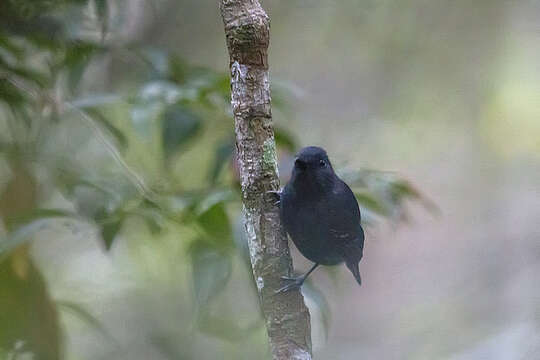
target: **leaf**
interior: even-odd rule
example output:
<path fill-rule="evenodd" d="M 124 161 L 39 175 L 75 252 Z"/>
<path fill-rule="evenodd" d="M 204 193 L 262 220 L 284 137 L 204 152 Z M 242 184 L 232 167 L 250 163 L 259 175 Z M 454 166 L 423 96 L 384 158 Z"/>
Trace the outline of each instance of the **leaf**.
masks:
<path fill-rule="evenodd" d="M 408 217 L 407 206 L 407 199 L 421 204 L 429 211 L 436 214 L 440 211 L 436 205 L 422 194 L 406 180 L 391 172 L 380 171 L 367 169 L 353 170 L 339 169 L 338 173 L 341 178 L 355 190 L 355 194 L 362 209 L 363 220 L 370 222 L 374 222 L 378 221 L 377 217 L 383 217 L 394 222 L 403 221 L 407 221 Z"/>
<path fill-rule="evenodd" d="M 104 206 L 97 210 L 94 215 L 94 220 L 97 225 L 100 226 L 100 234 L 104 244 L 106 250 L 109 251 L 114 241 L 121 228 L 126 215 L 127 214 L 120 209 L 113 209 L 108 205 Z"/>
<path fill-rule="evenodd" d="M 1 48 L 6 52 L 7 52 L 12 56 L 18 60 L 20 60 L 24 54 L 25 50 L 23 47 L 15 42 L 11 41 L 10 37 L 6 36 L 0 35 L 0 48 Z"/>
<path fill-rule="evenodd" d="M 113 136 L 119 145 L 124 148 L 128 146 L 128 140 L 124 133 L 110 122 L 103 114 L 99 109 L 95 108 L 89 108 L 85 110 L 92 118 L 95 121 L 104 128 L 105 128 L 108 133 Z"/>
<path fill-rule="evenodd" d="M 232 230 L 229 218 L 225 206 L 225 202 L 235 199 L 235 193 L 228 189 L 223 191 L 215 191 L 207 195 L 197 203 L 194 211 L 196 216 L 196 220 L 201 227 L 205 230 L 206 235 L 217 245 L 225 247 L 228 247 L 232 245 Z"/>
<path fill-rule="evenodd" d="M 349 186 L 354 187 L 367 187 L 367 180 L 370 176 L 372 172 L 369 170 L 362 169 L 358 170 L 354 169 L 341 168 L 336 170 L 336 172 L 341 179 L 346 182 Z"/>
<path fill-rule="evenodd" d="M 201 128 L 201 119 L 196 115 L 185 107 L 177 105 L 167 108 L 163 115 L 162 134 L 163 148 L 165 156 L 168 159 L 183 145 L 194 138 L 199 132 Z"/>
<path fill-rule="evenodd" d="M 384 215 L 388 213 L 388 212 L 384 205 L 376 198 L 371 194 L 365 191 L 359 192 L 361 191 L 355 191 L 354 194 L 360 206 L 362 206 L 376 213 Z"/>
<path fill-rule="evenodd" d="M 417 199 L 422 198 L 420 194 L 411 184 L 404 180 L 399 179 L 391 183 L 391 193 L 395 199 L 407 198 Z"/>
<path fill-rule="evenodd" d="M 287 131 L 286 129 L 278 127 L 274 127 L 274 135 L 275 141 L 277 146 L 285 149 L 292 153 L 296 152 L 297 148 L 297 143 L 292 134 Z"/>
<path fill-rule="evenodd" d="M 108 13 L 107 0 L 95 0 L 96 8 L 96 12 L 99 19 L 103 19 L 107 14 Z"/>
<path fill-rule="evenodd" d="M 229 160 L 232 156 L 234 149 L 234 139 L 231 138 L 221 142 L 222 143 L 216 147 L 214 158 L 214 163 L 210 170 L 208 178 L 213 186 L 216 183 L 220 173 L 224 166 L 229 164 Z"/>
<path fill-rule="evenodd" d="M 29 67 L 10 65 L 6 62 L 0 56 L 0 69 L 12 75 L 24 80 L 31 82 L 40 87 L 44 87 L 47 83 L 49 79 L 45 74 L 35 70 Z"/>
<path fill-rule="evenodd" d="M 111 248 L 114 240 L 118 233 L 121 229 L 123 221 L 123 219 L 117 219 L 119 220 L 108 221 L 102 225 L 101 232 L 101 236 L 107 251 Z"/>
<path fill-rule="evenodd" d="M 17 247 L 32 239 L 30 237 L 46 226 L 47 221 L 45 219 L 41 219 L 20 227 L 16 230 L 8 234 L 8 236 L 0 240 L 0 263 L 2 262 L 7 254 Z"/>
<path fill-rule="evenodd" d="M 179 101 L 185 98 L 185 93 L 182 88 L 173 82 L 167 81 L 157 80 L 159 81 L 152 81 L 145 84 L 141 87 L 137 96 L 137 100 L 141 103 L 147 104 L 153 102 L 159 102 L 168 105 L 174 105 Z"/>
<path fill-rule="evenodd" d="M 0 316 L 0 347 L 9 352 L 14 349 L 19 355 L 33 353 L 35 359 L 61 359 L 61 331 L 57 311 L 55 305 L 51 300 L 47 285 L 38 269 L 33 263 L 27 251 L 17 251 L 12 254 L 0 264 Z M 21 359 L 26 358 L 20 355 Z"/>
<path fill-rule="evenodd" d="M 227 247 L 232 245 L 232 231 L 228 216 L 223 202 L 218 202 L 199 215 L 197 218 L 198 223 L 203 227 L 205 231 L 212 239 L 216 244 Z"/>
<path fill-rule="evenodd" d="M 85 109 L 110 105 L 117 103 L 122 100 L 122 96 L 116 94 L 106 93 L 98 93 L 91 95 L 76 99 L 70 102 L 72 103 L 70 104 L 80 109 Z"/>
<path fill-rule="evenodd" d="M 226 73 L 220 73 L 216 74 L 213 74 L 213 80 L 208 89 L 202 91 L 201 94 L 207 97 L 210 97 L 210 95 L 215 95 L 221 99 L 226 107 L 225 111 L 229 111 L 230 99 L 231 94 L 230 91 L 230 76 Z M 208 73 L 209 69 L 205 69 Z"/>
<path fill-rule="evenodd" d="M 439 214 L 440 210 L 436 204 L 424 195 L 417 189 L 411 184 L 407 181 L 403 179 L 398 179 L 393 185 L 391 189 L 393 197 L 400 200 L 403 199 L 407 199 L 419 201 L 426 209 L 432 213 Z"/>
<path fill-rule="evenodd" d="M 309 299 L 313 301 L 318 308 L 321 314 L 321 319 L 326 339 L 329 332 L 331 320 L 331 312 L 329 304 L 323 292 L 322 292 L 311 283 L 311 281 L 307 281 L 302 287 L 302 293 Z"/>
<path fill-rule="evenodd" d="M 131 120 L 133 127 L 138 135 L 148 140 L 151 138 L 152 132 L 152 126 L 154 122 L 159 116 L 162 110 L 162 104 L 155 102 L 147 104 L 137 104 L 133 106 L 130 113 L 131 115 Z"/>
<path fill-rule="evenodd" d="M 27 99 L 24 93 L 23 93 L 16 87 L 10 82 L 6 80 L 2 80 L 0 83 L 0 100 L 4 101 L 7 104 L 14 107 L 22 105 Z"/>
<path fill-rule="evenodd" d="M 151 77 L 156 78 L 160 78 L 164 79 L 167 78 L 169 71 L 169 57 L 166 52 L 156 48 L 144 48 L 142 49 L 135 49 L 135 54 L 139 56 L 151 67 L 152 73 Z"/>
<path fill-rule="evenodd" d="M 76 303 L 68 301 L 56 301 L 57 308 L 61 311 L 66 311 L 72 313 L 84 322 L 107 338 L 111 338 L 110 334 L 101 323 L 98 319 L 82 306 Z"/>
<path fill-rule="evenodd" d="M 200 239 L 193 244 L 189 250 L 192 264 L 192 272 L 195 297 L 199 306 L 203 307 L 208 304 L 210 300 L 216 297 L 224 288 L 230 278 L 232 270 L 232 263 L 230 254 L 217 250 L 209 246 L 204 240 Z"/>
<path fill-rule="evenodd" d="M 102 40 L 104 39 L 107 33 L 108 29 L 108 1 L 106 0 L 95 0 L 96 8 L 96 14 L 101 23 Z"/>
<path fill-rule="evenodd" d="M 132 211 L 133 215 L 137 215 L 143 218 L 147 225 L 150 231 L 153 235 L 157 234 L 161 232 L 165 226 L 165 219 L 162 214 L 159 208 L 151 205 L 146 201 L 144 203 L 144 207 L 142 207 Z"/>
<path fill-rule="evenodd" d="M 185 83 L 191 70 L 185 61 L 178 57 L 173 55 L 169 57 L 169 63 L 168 67 L 170 72 L 170 76 L 173 81 L 179 84 Z"/>
<path fill-rule="evenodd" d="M 93 56 L 95 56 L 98 52 L 103 51 L 103 48 L 96 44 L 84 41 L 67 42 L 63 63 L 61 64 L 62 68 L 68 69 L 68 85 L 71 92 L 75 91 L 85 71 Z"/>
<path fill-rule="evenodd" d="M 284 117 L 288 118 L 292 117 L 293 110 L 292 112 L 291 104 L 296 100 L 301 98 L 305 96 L 305 92 L 303 89 L 292 83 L 287 81 L 281 81 L 278 79 L 274 79 L 271 86 L 272 96 L 272 108 L 280 112 L 288 113 L 289 115 Z"/>
<path fill-rule="evenodd" d="M 32 236 L 45 227 L 52 218 L 67 217 L 77 217 L 76 214 L 68 211 L 57 209 L 37 209 L 21 216 L 13 217 L 8 220 L 8 228 L 12 228 L 16 230 L 10 232 L 6 237 L 0 240 L 0 262 L 10 252 L 17 247 L 32 239 Z"/>
<path fill-rule="evenodd" d="M 77 214 L 71 211 L 62 209 L 46 208 L 37 208 L 23 214 L 13 217 L 8 217 L 9 221 L 10 227 L 15 229 L 22 224 L 29 223 L 36 220 L 45 219 L 69 217 L 76 218 L 79 216 Z"/>
<path fill-rule="evenodd" d="M 264 325 L 262 318 L 258 318 L 246 326 L 241 326 L 238 324 L 238 320 L 231 315 L 225 314 L 212 314 L 207 311 L 200 313 L 197 321 L 199 330 L 206 334 L 217 338 L 235 343 L 244 340 L 255 331 Z"/>

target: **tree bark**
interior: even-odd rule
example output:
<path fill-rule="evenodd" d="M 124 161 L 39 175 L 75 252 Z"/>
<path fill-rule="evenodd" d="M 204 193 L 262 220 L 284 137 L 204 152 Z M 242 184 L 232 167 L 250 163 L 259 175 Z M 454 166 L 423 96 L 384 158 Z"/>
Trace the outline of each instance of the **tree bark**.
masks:
<path fill-rule="evenodd" d="M 258 0 L 220 0 L 220 7 L 225 29 L 226 40 L 230 57 L 231 85 L 231 101 L 235 124 L 237 159 L 240 171 L 245 222 L 253 274 L 257 285 L 261 305 L 265 319 L 273 358 L 302 360 L 311 359 L 310 315 L 300 291 L 291 291 L 281 294 L 274 293 L 281 285 L 280 276 L 292 274 L 292 262 L 289 251 L 287 238 L 281 226 L 279 211 L 274 198 L 268 191 L 277 191 L 279 187 L 275 142 L 272 122 L 267 50 L 269 43 L 269 19 Z"/>

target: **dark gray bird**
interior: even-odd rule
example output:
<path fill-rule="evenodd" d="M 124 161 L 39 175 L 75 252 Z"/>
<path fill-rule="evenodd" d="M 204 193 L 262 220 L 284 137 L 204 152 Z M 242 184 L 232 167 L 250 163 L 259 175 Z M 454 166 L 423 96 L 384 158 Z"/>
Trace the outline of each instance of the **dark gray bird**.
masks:
<path fill-rule="evenodd" d="M 280 214 L 285 229 L 300 252 L 315 264 L 306 274 L 296 278 L 282 277 L 289 283 L 277 291 L 284 292 L 301 286 L 309 274 L 319 265 L 335 265 L 345 262 L 360 286 L 361 280 L 359 269 L 359 263 L 363 255 L 364 233 L 360 223 L 361 218 L 358 204 L 354 195 L 349 186 L 336 175 L 328 158 L 326 151 L 319 147 L 311 146 L 302 149 L 297 155 L 290 180 L 280 194 Z"/>

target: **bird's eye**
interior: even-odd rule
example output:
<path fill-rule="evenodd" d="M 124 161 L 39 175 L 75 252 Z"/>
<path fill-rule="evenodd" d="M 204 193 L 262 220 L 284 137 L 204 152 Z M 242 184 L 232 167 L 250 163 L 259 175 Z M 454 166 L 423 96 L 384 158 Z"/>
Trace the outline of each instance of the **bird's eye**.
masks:
<path fill-rule="evenodd" d="M 322 158 L 319 162 L 319 166 L 322 167 L 326 167 L 326 163 L 324 159 L 323 161 Z"/>

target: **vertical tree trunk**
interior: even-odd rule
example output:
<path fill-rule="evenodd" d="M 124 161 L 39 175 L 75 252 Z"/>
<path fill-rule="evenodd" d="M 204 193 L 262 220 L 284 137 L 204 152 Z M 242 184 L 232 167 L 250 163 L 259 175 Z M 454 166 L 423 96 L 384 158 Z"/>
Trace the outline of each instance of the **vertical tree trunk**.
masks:
<path fill-rule="evenodd" d="M 230 59 L 231 81 L 231 100 L 235 123 L 236 142 L 242 189 L 245 221 L 253 273 L 259 293 L 260 302 L 265 318 L 273 359 L 293 359 L 302 360 L 311 359 L 310 317 L 300 291 L 290 291 L 283 294 L 274 294 L 280 286 L 280 276 L 292 274 L 292 266 L 287 239 L 281 227 L 278 208 L 273 197 L 266 192 L 279 189 L 276 153 L 271 114 L 267 53 L 269 42 L 269 19 L 258 0 L 221 0 L 220 7 L 225 29 L 226 38 Z"/>

